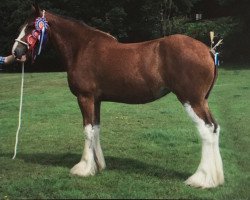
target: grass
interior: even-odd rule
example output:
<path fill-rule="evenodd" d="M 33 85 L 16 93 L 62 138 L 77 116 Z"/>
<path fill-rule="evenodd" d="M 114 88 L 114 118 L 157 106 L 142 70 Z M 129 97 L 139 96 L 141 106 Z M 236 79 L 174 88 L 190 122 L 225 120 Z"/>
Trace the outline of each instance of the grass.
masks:
<path fill-rule="evenodd" d="M 0 199 L 30 198 L 34 199 L 53 198 L 144 198 L 185 199 L 250 199 L 249 158 L 250 109 L 249 105 L 250 93 L 250 71 L 246 68 L 239 70 L 235 68 L 219 69 L 219 77 L 210 96 L 210 106 L 221 127 L 221 153 L 224 164 L 225 178 L 225 184 L 217 188 L 204 190 L 191 188 L 182 183 L 196 170 L 200 160 L 200 143 L 196 129 L 175 96 L 171 94 L 155 102 L 144 105 L 131 105 L 112 103 L 102 103 L 102 134 L 101 141 L 107 164 L 107 169 L 93 177 L 83 178 L 69 176 L 69 169 L 80 160 L 83 147 L 83 132 L 81 115 L 75 98 L 70 92 L 67 85 L 65 73 L 30 73 L 25 75 L 24 103 L 23 108 L 23 122 L 21 130 L 17 158 L 12 160 L 18 114 L 19 100 L 20 74 L 0 74 Z"/>

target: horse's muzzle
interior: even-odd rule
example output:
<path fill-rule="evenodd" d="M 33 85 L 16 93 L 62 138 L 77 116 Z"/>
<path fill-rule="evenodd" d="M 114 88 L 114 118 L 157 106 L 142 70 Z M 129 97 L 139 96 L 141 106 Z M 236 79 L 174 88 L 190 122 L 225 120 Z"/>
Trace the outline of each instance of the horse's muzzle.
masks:
<path fill-rule="evenodd" d="M 13 53 L 16 59 L 21 59 L 23 55 L 24 56 L 25 55 L 27 51 L 27 47 L 26 47 L 23 45 L 18 45 L 15 49 Z"/>

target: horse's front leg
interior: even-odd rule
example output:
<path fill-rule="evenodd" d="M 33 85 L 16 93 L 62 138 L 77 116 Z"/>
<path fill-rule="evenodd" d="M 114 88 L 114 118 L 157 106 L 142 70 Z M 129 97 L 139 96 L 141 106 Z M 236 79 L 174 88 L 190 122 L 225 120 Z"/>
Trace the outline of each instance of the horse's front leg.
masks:
<path fill-rule="evenodd" d="M 96 103 L 94 98 L 92 97 L 88 97 L 80 96 L 78 97 L 78 101 L 84 120 L 83 120 L 85 139 L 85 144 L 83 154 L 81 159 L 80 162 L 73 167 L 70 172 L 74 175 L 85 176 L 93 175 L 99 170 L 101 170 L 105 168 L 105 162 L 102 151 L 99 139 L 100 129 L 100 102 Z"/>

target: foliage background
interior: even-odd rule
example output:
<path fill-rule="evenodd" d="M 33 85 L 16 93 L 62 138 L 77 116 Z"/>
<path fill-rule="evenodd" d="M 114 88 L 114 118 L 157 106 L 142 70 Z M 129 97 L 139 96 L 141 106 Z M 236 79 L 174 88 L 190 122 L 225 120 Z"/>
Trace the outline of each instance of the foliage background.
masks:
<path fill-rule="evenodd" d="M 52 11 L 57 14 L 72 17 L 83 21 L 88 24 L 111 34 L 115 36 L 121 42 L 138 42 L 158 38 L 167 35 L 178 33 L 188 35 L 201 41 L 209 45 L 209 31 L 213 30 L 225 39 L 221 50 L 222 60 L 225 62 L 231 62 L 244 63 L 250 61 L 250 36 L 249 32 L 250 16 L 250 2 L 246 0 L 150 0 L 55 0 L 51 1 L 47 0 L 36 0 L 42 9 L 46 9 Z M 22 0 L 1 0 L 0 9 L 0 55 L 5 55 L 10 53 L 13 42 L 15 38 L 19 33 L 19 29 L 29 15 L 31 9 L 32 0 L 20 1 Z M 48 46 L 46 50 L 33 66 L 28 68 L 28 70 L 37 71 L 64 71 L 56 54 L 51 46 Z M 195 13 L 202 13 L 202 20 L 195 21 Z M 14 71 L 20 68 L 14 65 L 11 67 L 7 67 L 2 69 Z M 167 27 L 164 35 L 163 24 Z"/>

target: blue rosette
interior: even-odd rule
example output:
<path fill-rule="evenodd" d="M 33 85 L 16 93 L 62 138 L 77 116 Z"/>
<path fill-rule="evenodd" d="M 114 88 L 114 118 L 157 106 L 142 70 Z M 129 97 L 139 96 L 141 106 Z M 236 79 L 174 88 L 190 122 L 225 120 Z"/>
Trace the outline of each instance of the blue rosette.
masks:
<path fill-rule="evenodd" d="M 47 29 L 48 27 L 48 21 L 47 23 L 46 18 L 42 17 L 38 17 L 35 22 L 35 26 L 36 30 L 41 31 L 44 29 Z"/>
<path fill-rule="evenodd" d="M 35 22 L 35 26 L 36 30 L 40 32 L 40 43 L 38 53 L 37 55 L 40 55 L 42 49 L 45 45 L 47 38 L 46 30 L 48 27 L 48 22 L 47 22 L 45 17 L 38 17 Z"/>

